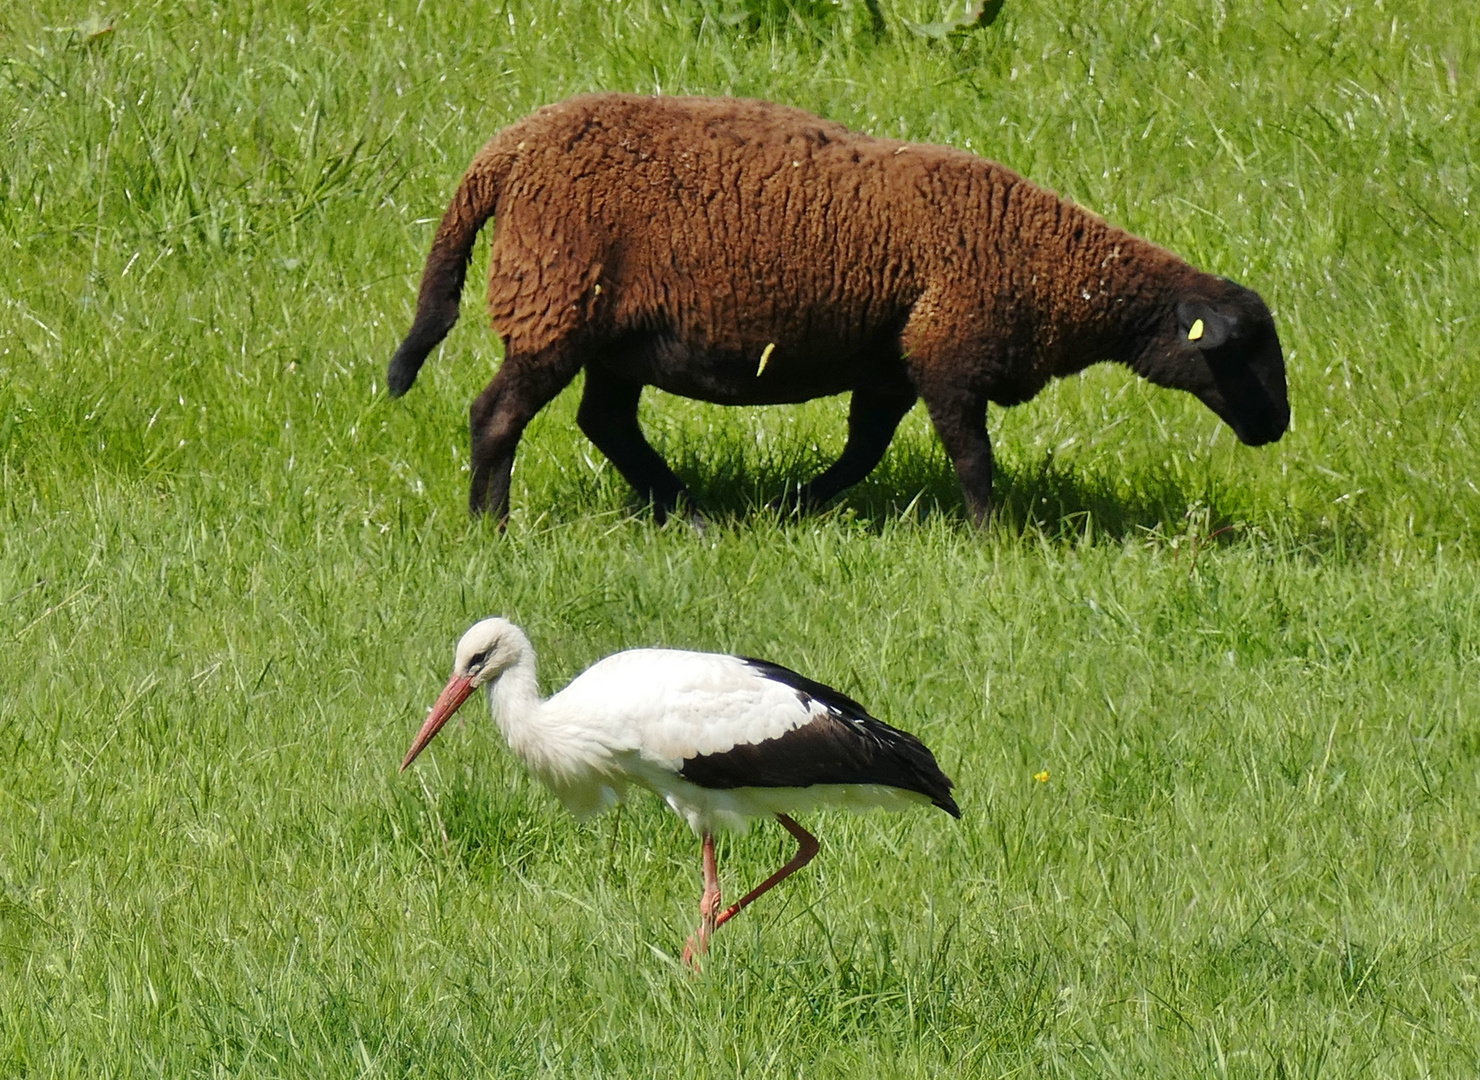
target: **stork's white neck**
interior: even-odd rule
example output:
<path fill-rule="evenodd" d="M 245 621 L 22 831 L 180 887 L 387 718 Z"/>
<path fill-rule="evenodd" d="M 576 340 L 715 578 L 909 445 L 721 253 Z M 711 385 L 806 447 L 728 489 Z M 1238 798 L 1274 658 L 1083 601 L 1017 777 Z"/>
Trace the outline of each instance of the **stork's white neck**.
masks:
<path fill-rule="evenodd" d="M 524 751 L 522 744 L 526 742 L 531 726 L 536 724 L 543 703 L 538 691 L 535 660 L 531 652 L 525 652 L 515 663 L 505 670 L 488 685 L 487 691 L 491 713 L 506 741 L 523 757 Z"/>
<path fill-rule="evenodd" d="M 558 699 L 544 700 L 539 696 L 533 650 L 527 650 L 487 686 L 491 713 L 511 750 L 535 775 L 566 799 L 572 786 L 584 783 L 601 771 L 608 755 L 601 739 L 581 717 L 571 715 L 559 705 Z"/>
<path fill-rule="evenodd" d="M 541 780 L 558 790 L 593 766 L 591 741 L 583 726 L 563 723 L 558 711 L 539 696 L 533 652 L 527 652 L 488 686 L 488 694 L 491 712 L 511 751 Z"/>

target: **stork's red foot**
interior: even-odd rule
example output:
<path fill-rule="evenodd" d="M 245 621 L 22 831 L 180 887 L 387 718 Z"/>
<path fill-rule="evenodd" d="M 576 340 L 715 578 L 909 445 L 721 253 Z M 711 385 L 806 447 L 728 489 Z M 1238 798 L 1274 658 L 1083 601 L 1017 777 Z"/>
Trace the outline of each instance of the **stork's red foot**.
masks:
<path fill-rule="evenodd" d="M 701 923 L 695 934 L 688 939 L 682 957 L 683 964 L 697 973 L 700 969 L 698 958 L 707 952 L 709 940 L 716 928 L 722 899 L 717 873 L 717 865 L 713 834 L 704 833 L 702 845 L 702 856 L 704 879 L 704 888 L 700 904 Z"/>
<path fill-rule="evenodd" d="M 702 972 L 702 966 L 698 960 L 705 950 L 705 947 L 701 947 L 696 940 L 697 935 L 691 935 L 687 940 L 681 957 L 683 965 L 693 973 L 698 974 Z"/>

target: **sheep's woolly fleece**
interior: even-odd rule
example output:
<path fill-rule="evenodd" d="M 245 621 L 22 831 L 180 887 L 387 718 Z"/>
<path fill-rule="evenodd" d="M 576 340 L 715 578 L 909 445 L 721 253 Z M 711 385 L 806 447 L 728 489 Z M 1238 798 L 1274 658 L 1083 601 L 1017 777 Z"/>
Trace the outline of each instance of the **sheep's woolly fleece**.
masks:
<path fill-rule="evenodd" d="M 1288 422 L 1282 355 L 1269 311 L 1254 292 L 1194 268 L 1166 250 L 1129 234 L 995 163 L 952 148 L 867 136 L 793 108 L 747 99 L 603 95 L 580 96 L 544 108 L 499 133 L 474 158 L 440 224 L 424 273 L 415 324 L 391 365 L 390 390 L 404 393 L 428 352 L 451 329 L 473 240 L 490 215 L 497 219 L 487 295 L 494 326 L 506 345 L 505 367 L 473 409 L 474 500 L 507 506 L 507 469 L 524 423 L 584 366 L 589 373 L 581 425 L 633 484 L 663 510 L 684 491 L 636 430 L 636 391 L 645 385 L 724 404 L 783 403 L 847 391 L 856 393 L 848 456 L 811 486 L 813 497 L 827 497 L 869 471 L 916 396 L 924 398 L 977 517 L 990 505 L 990 450 L 985 431 L 985 405 L 1026 402 L 1049 381 L 1101 360 L 1121 361 L 1156 383 L 1192 391 L 1251 444 L 1278 438 Z"/>

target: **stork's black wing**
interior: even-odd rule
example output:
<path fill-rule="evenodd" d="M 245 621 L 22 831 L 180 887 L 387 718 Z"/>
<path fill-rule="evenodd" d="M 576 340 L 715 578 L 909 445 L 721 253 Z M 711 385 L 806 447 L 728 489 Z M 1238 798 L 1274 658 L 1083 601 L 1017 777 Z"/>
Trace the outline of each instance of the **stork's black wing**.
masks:
<path fill-rule="evenodd" d="M 950 793 L 954 783 L 941 772 L 931 751 L 914 736 L 872 717 L 861 704 L 841 692 L 775 663 L 751 658 L 741 658 L 761 676 L 792 688 L 805 707 L 823 706 L 814 719 L 778 737 L 736 746 L 723 752 L 686 758 L 678 775 L 705 788 L 727 789 L 745 787 L 804 787 L 837 784 L 878 784 L 920 793 L 958 819 L 961 813 Z"/>

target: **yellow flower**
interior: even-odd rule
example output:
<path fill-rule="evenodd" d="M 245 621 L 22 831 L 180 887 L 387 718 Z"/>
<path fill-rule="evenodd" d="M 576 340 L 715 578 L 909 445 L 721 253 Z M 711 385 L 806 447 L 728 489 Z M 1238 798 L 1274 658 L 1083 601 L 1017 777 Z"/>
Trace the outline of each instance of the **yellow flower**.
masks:
<path fill-rule="evenodd" d="M 1045 768 L 1044 770 L 1035 774 L 1033 778 L 1040 783 L 1046 783 L 1050 777 L 1050 772 Z"/>

